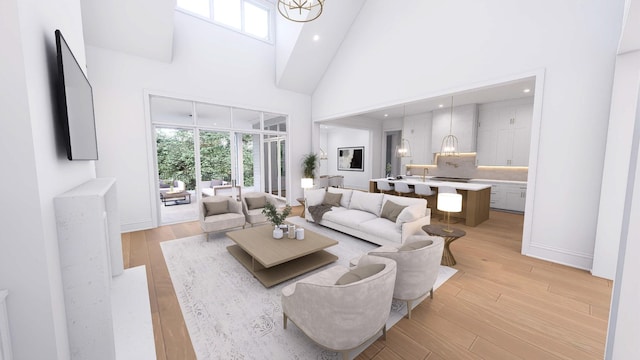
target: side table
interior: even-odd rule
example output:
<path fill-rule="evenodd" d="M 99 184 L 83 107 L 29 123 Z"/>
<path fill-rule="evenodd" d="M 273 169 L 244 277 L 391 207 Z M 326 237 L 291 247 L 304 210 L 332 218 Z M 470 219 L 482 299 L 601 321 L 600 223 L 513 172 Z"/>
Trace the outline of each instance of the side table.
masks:
<path fill-rule="evenodd" d="M 427 233 L 432 236 L 439 236 L 443 238 L 445 242 L 444 247 L 441 263 L 441 265 L 452 266 L 456 264 L 456 261 L 450 249 L 450 244 L 457 239 L 461 237 L 466 235 L 466 232 L 460 229 L 451 228 L 452 232 L 445 231 L 445 226 L 441 225 L 426 225 L 421 228 Z"/>
<path fill-rule="evenodd" d="M 302 204 L 303 208 L 300 217 L 304 219 L 305 217 L 305 199 L 303 198 L 297 198 L 296 201 Z"/>

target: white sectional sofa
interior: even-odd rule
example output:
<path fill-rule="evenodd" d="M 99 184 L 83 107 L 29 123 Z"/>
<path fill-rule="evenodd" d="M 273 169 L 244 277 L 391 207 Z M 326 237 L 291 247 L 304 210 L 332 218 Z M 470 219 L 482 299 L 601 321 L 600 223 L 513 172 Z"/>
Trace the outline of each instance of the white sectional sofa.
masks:
<path fill-rule="evenodd" d="M 325 189 L 318 189 L 306 190 L 305 217 L 306 221 L 315 222 L 309 210 L 309 206 L 320 205 L 325 201 L 325 192 L 342 195 L 339 206 L 333 206 L 331 211 L 326 212 L 318 223 L 322 225 L 380 245 L 397 246 L 404 243 L 409 236 L 416 234 L 424 234 L 422 226 L 430 224 L 430 210 L 425 199 L 405 197 L 330 187 L 325 191 Z M 391 201 L 390 207 L 407 206 L 398 214 L 395 223 L 386 217 L 381 217 L 384 208 L 387 201 Z"/>

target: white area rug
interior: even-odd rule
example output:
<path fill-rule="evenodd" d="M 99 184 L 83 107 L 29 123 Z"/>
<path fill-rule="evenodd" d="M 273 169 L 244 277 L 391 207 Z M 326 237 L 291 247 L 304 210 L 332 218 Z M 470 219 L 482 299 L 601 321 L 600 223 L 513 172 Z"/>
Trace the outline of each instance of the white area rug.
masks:
<path fill-rule="evenodd" d="M 324 349 L 316 345 L 292 323 L 284 330 L 282 324 L 281 288 L 297 280 L 295 278 L 266 290 L 233 256 L 228 253 L 226 247 L 234 243 L 223 234 L 219 234 L 207 240 L 205 235 L 201 235 L 160 243 L 192 342 L 198 359 L 340 359 L 339 354 Z M 338 261 L 326 267 L 338 264 L 348 266 L 350 260 L 378 246 L 342 233 L 310 223 L 298 217 L 287 220 L 337 240 L 339 244 L 326 250 L 339 257 Z M 406 303 L 394 300 L 387 325 L 389 329 L 406 314 Z M 457 272 L 453 268 L 441 266 L 435 289 Z M 365 344 L 362 348 L 349 354 L 354 357 L 370 344 Z"/>

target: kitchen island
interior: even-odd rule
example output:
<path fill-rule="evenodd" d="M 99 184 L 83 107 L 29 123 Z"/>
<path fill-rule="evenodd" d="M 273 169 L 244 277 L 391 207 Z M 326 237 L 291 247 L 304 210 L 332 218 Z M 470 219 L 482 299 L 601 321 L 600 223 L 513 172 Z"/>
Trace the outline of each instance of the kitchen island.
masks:
<path fill-rule="evenodd" d="M 391 180 L 384 177 L 380 179 L 370 179 L 369 192 L 379 192 L 376 182 L 380 180 L 392 183 L 402 182 L 406 183 L 411 187 L 417 183 L 423 183 L 428 185 L 437 193 L 439 187 L 444 186 L 456 189 L 457 193 L 462 194 L 462 212 L 458 213 L 451 213 L 451 217 L 463 220 L 466 226 L 476 226 L 489 218 L 490 201 L 491 193 L 491 184 L 486 184 L 444 181 L 437 181 L 426 179 L 424 182 L 416 178 L 396 179 Z M 437 199 L 436 202 L 428 201 L 427 205 L 431 210 L 431 214 L 444 214 L 437 210 Z"/>

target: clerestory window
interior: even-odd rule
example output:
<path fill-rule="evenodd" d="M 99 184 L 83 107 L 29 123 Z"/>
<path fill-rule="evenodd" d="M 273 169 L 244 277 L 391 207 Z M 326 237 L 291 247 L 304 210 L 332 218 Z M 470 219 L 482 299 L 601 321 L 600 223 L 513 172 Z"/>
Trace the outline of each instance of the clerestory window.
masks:
<path fill-rule="evenodd" d="M 177 9 L 200 17 L 212 22 L 265 41 L 272 42 L 272 20 L 271 11 L 273 6 L 261 0 L 177 0 Z"/>

